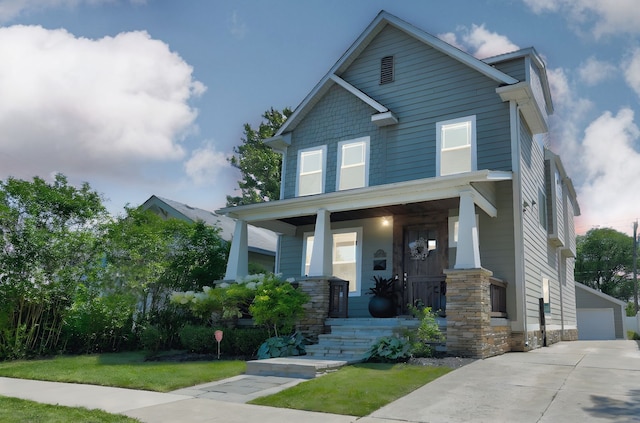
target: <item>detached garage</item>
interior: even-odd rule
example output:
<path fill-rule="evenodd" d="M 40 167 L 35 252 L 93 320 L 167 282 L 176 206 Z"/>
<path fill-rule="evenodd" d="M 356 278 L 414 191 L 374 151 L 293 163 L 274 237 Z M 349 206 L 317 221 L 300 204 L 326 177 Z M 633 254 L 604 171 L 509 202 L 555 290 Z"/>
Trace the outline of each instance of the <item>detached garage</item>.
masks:
<path fill-rule="evenodd" d="M 579 283 L 575 283 L 575 287 L 578 331 L 578 340 L 604 340 L 625 339 L 626 330 L 624 317 L 626 304 L 622 301 Z"/>

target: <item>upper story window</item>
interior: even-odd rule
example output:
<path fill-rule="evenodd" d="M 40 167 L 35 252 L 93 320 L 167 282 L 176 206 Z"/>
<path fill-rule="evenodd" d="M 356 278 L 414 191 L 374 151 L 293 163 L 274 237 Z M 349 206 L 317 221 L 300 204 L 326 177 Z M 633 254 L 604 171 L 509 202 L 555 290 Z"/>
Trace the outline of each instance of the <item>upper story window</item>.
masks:
<path fill-rule="evenodd" d="M 436 161 L 437 175 L 441 176 L 467 172 L 476 170 L 477 166 L 476 161 L 476 121 L 475 116 L 461 118 L 439 122 L 436 125 L 436 131 L 437 157 Z"/>
<path fill-rule="evenodd" d="M 381 59 L 380 83 L 380 85 L 384 84 L 394 82 L 394 56 L 386 56 Z"/>
<path fill-rule="evenodd" d="M 324 193 L 324 177 L 326 166 L 326 145 L 318 148 L 303 150 L 299 151 L 298 156 L 298 163 L 297 196 L 303 196 Z"/>
<path fill-rule="evenodd" d="M 340 142 L 338 146 L 338 164 L 336 185 L 338 190 L 344 190 L 368 186 L 369 137 L 365 137 L 354 140 Z"/>

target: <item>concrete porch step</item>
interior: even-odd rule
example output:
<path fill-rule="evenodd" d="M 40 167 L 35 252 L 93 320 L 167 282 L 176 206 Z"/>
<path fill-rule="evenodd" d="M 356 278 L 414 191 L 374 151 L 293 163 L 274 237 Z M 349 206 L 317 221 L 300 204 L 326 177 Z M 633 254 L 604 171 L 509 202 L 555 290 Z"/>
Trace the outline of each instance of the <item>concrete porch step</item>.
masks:
<path fill-rule="evenodd" d="M 246 375 L 265 376 L 274 376 L 296 378 L 311 379 L 316 377 L 317 375 L 337 369 L 351 363 L 347 360 L 343 359 L 335 359 L 325 358 L 321 359 L 303 356 L 301 357 L 286 357 L 247 361 Z"/>

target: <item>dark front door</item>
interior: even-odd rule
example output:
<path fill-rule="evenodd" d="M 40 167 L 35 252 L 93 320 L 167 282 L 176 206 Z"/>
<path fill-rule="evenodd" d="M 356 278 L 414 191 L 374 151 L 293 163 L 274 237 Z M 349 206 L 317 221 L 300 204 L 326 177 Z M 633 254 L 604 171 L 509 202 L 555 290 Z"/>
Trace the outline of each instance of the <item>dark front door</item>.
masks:
<path fill-rule="evenodd" d="M 437 227 L 428 225 L 412 225 L 403 227 L 403 312 L 406 312 L 409 304 L 416 306 L 420 304 L 431 307 L 433 311 L 440 311 L 444 313 L 446 288 L 445 279 L 443 272 L 445 245 L 441 245 L 443 241 L 439 238 Z"/>

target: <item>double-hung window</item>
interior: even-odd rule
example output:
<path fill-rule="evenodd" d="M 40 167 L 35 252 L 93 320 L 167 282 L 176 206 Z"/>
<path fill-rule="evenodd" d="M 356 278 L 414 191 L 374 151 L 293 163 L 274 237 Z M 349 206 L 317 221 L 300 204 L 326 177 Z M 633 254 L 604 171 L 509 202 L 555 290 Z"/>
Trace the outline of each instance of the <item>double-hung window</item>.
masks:
<path fill-rule="evenodd" d="M 337 277 L 349 281 L 349 295 L 360 295 L 360 271 L 362 259 L 362 242 L 358 242 L 362 237 L 362 228 L 352 228 L 348 229 L 332 230 L 332 274 Z M 305 259 L 303 269 L 303 275 L 308 275 L 313 247 L 314 237 L 312 232 L 304 234 L 303 255 Z"/>
<path fill-rule="evenodd" d="M 344 190 L 368 186 L 369 137 L 364 137 L 355 140 L 343 141 L 338 144 L 338 164 L 336 186 L 337 191 Z"/>
<path fill-rule="evenodd" d="M 308 149 L 299 151 L 298 156 L 298 169 L 297 192 L 297 196 L 303 196 L 324 193 L 324 177 L 326 165 L 326 146 L 318 148 Z"/>
<path fill-rule="evenodd" d="M 476 133 L 475 116 L 460 118 L 436 123 L 437 160 L 436 158 L 437 175 L 442 176 L 467 172 L 476 170 L 477 166 L 476 161 Z"/>

